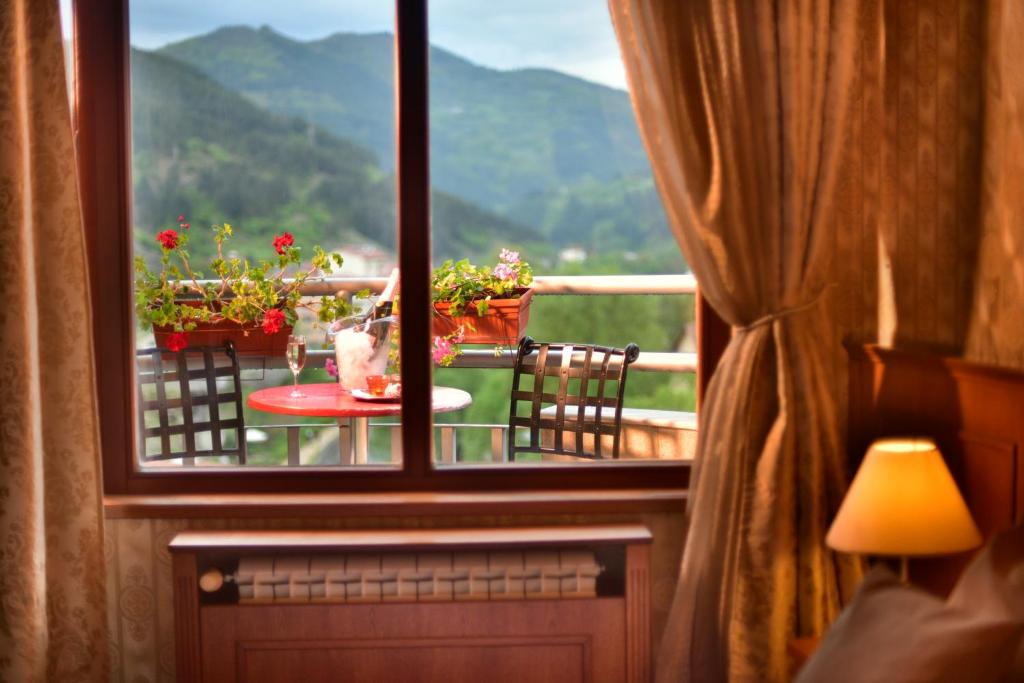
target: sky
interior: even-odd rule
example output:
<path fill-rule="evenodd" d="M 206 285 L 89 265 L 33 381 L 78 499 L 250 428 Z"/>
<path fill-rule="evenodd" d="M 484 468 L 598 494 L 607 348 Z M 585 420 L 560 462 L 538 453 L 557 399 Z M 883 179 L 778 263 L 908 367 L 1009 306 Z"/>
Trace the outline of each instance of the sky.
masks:
<path fill-rule="evenodd" d="M 625 77 L 605 0 L 429 0 L 431 42 L 481 65 L 502 69 L 530 67 L 550 68 L 624 90 Z M 339 31 L 352 32 L 394 31 L 393 0 L 173 0 L 131 0 L 130 5 L 131 42 L 134 46 L 151 49 L 227 25 L 268 26 L 296 40 L 318 39 Z M 71 0 L 62 0 L 63 7 Z"/>

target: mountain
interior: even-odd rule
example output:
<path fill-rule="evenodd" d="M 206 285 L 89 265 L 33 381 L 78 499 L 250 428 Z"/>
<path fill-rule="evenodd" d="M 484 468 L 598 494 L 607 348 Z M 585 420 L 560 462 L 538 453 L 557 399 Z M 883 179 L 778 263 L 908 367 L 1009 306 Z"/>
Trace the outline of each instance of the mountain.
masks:
<path fill-rule="evenodd" d="M 636 251 L 645 248 L 658 248 L 663 246 L 669 233 L 665 216 L 653 179 L 646 173 L 609 181 L 586 180 L 569 187 L 532 194 L 509 209 L 505 214 L 516 222 L 536 227 L 551 244 L 560 247 L 573 245 L 585 247 L 592 251 L 603 250 Z"/>
<path fill-rule="evenodd" d="M 337 136 L 299 118 L 267 112 L 188 65 L 161 54 L 132 49 L 132 111 L 136 244 L 153 244 L 152 233 L 174 224 L 176 216 L 184 212 L 195 227 L 227 222 L 241 226 L 231 247 L 246 255 L 266 254 L 273 233 L 291 229 L 303 245 L 318 243 L 328 249 L 368 241 L 393 249 L 395 241 L 394 174 L 379 165 L 376 154 L 362 145 Z M 433 248 L 436 259 L 470 257 L 485 261 L 492 259 L 500 246 L 538 243 L 538 233 L 444 192 L 433 193 Z M 204 259 L 211 254 L 196 241 L 193 252 Z"/>
<path fill-rule="evenodd" d="M 439 47 L 430 47 L 432 173 L 434 186 L 494 211 L 505 210 L 533 194 L 562 189 L 584 181 L 606 181 L 639 173 L 650 174 L 627 93 L 550 70 L 534 69 L 504 71 L 481 67 Z M 337 33 L 321 40 L 301 43 L 267 28 L 232 26 L 163 47 L 161 53 L 187 63 L 269 111 L 303 118 L 338 136 L 355 141 L 374 151 L 382 166 L 390 168 L 394 160 L 393 36 L 385 33 L 365 34 Z"/>

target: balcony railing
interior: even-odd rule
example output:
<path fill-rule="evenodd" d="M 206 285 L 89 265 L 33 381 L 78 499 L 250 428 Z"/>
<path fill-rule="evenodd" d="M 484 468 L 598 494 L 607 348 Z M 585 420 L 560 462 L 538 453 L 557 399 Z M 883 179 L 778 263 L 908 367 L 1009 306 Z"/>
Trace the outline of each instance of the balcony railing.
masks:
<path fill-rule="evenodd" d="M 287 439 L 287 466 L 337 466 L 345 462 L 343 453 L 351 453 L 354 438 L 368 444 L 374 434 L 388 433 L 390 445 L 374 453 L 369 462 L 355 465 L 400 463 L 400 423 L 358 420 L 352 422 L 246 425 L 249 443 L 255 443 L 261 433 L 285 430 Z M 537 276 L 534 281 L 535 296 L 570 295 L 691 295 L 697 292 L 696 282 L 692 275 Z M 623 415 L 624 445 L 628 451 L 631 437 L 635 448 L 656 459 L 669 443 L 675 457 L 686 457 L 693 452 L 696 423 L 693 413 L 679 411 L 625 410 Z M 473 430 L 489 431 L 490 452 L 473 462 L 507 463 L 507 424 L 435 423 L 435 461 L 442 465 L 458 463 L 457 435 Z M 694 373 L 697 367 L 697 353 L 643 351 L 630 369 L 658 373 Z M 305 284 L 300 291 L 306 296 L 332 295 L 341 292 L 352 294 L 364 290 L 380 292 L 387 278 L 338 277 Z M 466 349 L 452 366 L 457 368 L 512 369 L 516 350 Z M 281 369 L 287 366 L 284 358 L 242 358 L 242 370 Z M 333 355 L 331 350 L 309 350 L 310 366 Z M 303 434 L 311 431 L 319 435 L 307 439 L 303 449 Z M 386 440 L 378 436 L 374 442 L 379 445 Z"/>
<path fill-rule="evenodd" d="M 585 296 L 604 295 L 694 295 L 697 290 L 696 279 L 690 274 L 668 275 L 541 276 L 536 276 L 533 284 L 534 296 L 573 295 Z M 338 277 L 305 284 L 300 290 L 304 296 L 334 295 L 340 292 L 353 293 L 365 290 L 379 294 L 388 279 L 384 277 Z M 640 358 L 630 366 L 632 370 L 660 372 L 696 372 L 697 358 L 695 353 L 641 351 Z M 506 349 L 497 354 L 490 350 L 471 349 L 464 352 L 452 366 L 462 368 L 512 368 L 514 363 L 515 350 Z M 279 369 L 287 367 L 285 359 L 281 358 L 243 360 L 243 368 L 252 367 Z M 308 357 L 312 360 L 329 358 L 333 352 L 329 350 L 309 350 Z"/>

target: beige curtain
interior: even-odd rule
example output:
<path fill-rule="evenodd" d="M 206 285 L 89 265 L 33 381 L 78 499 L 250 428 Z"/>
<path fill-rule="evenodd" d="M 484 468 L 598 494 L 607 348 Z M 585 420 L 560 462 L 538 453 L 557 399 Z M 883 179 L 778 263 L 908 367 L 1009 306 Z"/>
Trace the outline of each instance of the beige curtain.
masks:
<path fill-rule="evenodd" d="M 786 681 L 786 641 L 792 637 L 823 632 L 859 575 L 855 561 L 829 553 L 822 540 L 844 490 L 843 455 L 837 421 L 837 380 L 830 367 L 835 349 L 824 295 L 829 283 L 825 245 L 834 228 L 827 219 L 843 129 L 855 31 L 852 0 L 609 0 L 641 131 L 673 230 L 709 304 L 736 330 L 703 403 L 695 477 L 688 509 L 689 527 L 677 591 L 657 664 L 658 681 Z"/>
<path fill-rule="evenodd" d="M 0 599 L 0 681 L 105 681 L 108 652 L 105 605 L 100 468 L 87 273 L 57 0 L 7 0 L 0 3 L 0 361 Z"/>

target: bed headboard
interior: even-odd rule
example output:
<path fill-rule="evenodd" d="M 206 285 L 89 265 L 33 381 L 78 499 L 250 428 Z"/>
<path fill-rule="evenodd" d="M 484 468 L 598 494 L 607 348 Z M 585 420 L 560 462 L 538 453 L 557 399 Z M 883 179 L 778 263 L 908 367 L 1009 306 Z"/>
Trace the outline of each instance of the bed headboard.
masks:
<path fill-rule="evenodd" d="M 855 470 L 869 443 L 879 436 L 918 434 L 934 436 L 982 533 L 986 536 L 1024 521 L 1024 372 L 986 366 L 951 357 L 871 346 L 850 348 L 850 400 L 849 437 L 851 474 Z M 949 591 L 971 553 L 948 558 L 916 561 L 911 566 L 912 581 L 941 592 Z"/>

